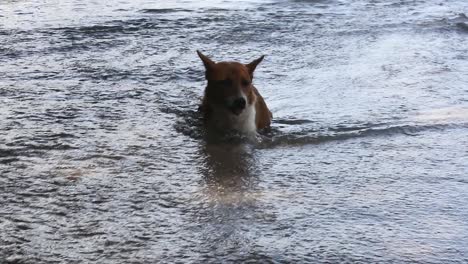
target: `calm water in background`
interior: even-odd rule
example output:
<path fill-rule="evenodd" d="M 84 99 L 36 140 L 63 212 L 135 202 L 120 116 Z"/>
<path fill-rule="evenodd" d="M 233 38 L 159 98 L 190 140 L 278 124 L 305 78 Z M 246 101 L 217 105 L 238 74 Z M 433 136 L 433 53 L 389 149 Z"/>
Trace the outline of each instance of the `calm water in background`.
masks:
<path fill-rule="evenodd" d="M 1 1 L 0 12 L 0 263 L 237 263 L 249 261 L 271 263 L 468 263 L 468 3 L 464 0 L 388 1 L 203 1 L 68 1 Z M 256 142 L 230 138 L 218 143 L 206 143 L 196 110 L 205 84 L 202 65 L 194 50 L 200 49 L 216 60 L 236 60 L 247 62 L 263 54 L 268 55 L 258 68 L 254 82 L 265 98 L 274 116 L 272 131 Z"/>

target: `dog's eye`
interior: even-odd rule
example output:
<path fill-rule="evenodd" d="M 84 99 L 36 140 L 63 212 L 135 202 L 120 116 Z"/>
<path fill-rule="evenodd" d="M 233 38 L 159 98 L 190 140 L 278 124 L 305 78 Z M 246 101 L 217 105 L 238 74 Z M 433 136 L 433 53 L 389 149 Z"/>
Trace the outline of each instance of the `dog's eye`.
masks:
<path fill-rule="evenodd" d="M 244 79 L 243 81 L 242 79 L 242 84 L 243 86 L 247 86 L 250 85 L 250 81 Z"/>
<path fill-rule="evenodd" d="M 224 79 L 226 80 L 222 80 L 218 82 L 223 86 L 231 86 L 232 84 L 232 80 L 228 79 Z"/>

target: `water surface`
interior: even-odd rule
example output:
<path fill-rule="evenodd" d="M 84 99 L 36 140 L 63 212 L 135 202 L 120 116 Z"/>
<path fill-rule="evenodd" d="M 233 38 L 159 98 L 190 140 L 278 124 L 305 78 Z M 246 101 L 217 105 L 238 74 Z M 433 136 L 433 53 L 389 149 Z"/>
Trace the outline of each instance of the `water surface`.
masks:
<path fill-rule="evenodd" d="M 468 6 L 464 0 L 398 1 L 336 1 L 170 1 L 66 1 L 55 2 L 43 1 L 3 1 L 0 6 L 0 263 L 242 263 L 468 263 L 468 44 Z M 197 109 L 205 84 L 202 64 L 194 50 L 199 49 L 214 59 L 248 62 L 265 53 L 266 59 L 258 66 L 254 82 L 274 114 L 273 128 L 257 142 L 232 137 L 220 142 L 205 142 Z"/>

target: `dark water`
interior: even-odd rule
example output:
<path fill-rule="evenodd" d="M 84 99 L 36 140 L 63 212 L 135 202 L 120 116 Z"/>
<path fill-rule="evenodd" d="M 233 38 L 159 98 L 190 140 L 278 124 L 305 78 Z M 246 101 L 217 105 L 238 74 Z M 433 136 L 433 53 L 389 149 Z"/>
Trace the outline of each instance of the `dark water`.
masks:
<path fill-rule="evenodd" d="M 69 1 L 1 1 L 0 11 L 0 263 L 338 263 L 468 263 L 468 3 L 464 0 L 390 1 L 202 1 Z M 274 114 L 273 130 L 252 143 L 236 137 L 213 143 L 205 142 L 196 109 L 204 87 L 203 68 L 194 50 L 200 49 L 216 60 L 249 61 L 265 53 L 267 57 L 258 68 L 255 82 Z"/>

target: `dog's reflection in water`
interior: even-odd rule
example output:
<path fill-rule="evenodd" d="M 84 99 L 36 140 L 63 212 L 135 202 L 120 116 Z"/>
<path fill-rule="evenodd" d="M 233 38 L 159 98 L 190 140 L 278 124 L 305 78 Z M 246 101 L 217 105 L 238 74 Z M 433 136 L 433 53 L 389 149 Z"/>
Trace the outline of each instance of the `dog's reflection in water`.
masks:
<path fill-rule="evenodd" d="M 213 184 L 220 185 L 226 188 L 242 189 L 251 183 L 251 174 L 254 167 L 254 159 L 251 147 L 245 144 L 229 143 L 223 143 L 221 144 L 207 144 L 204 149 L 206 156 L 207 174 L 205 175 L 207 183 L 211 185 Z"/>
<path fill-rule="evenodd" d="M 252 146 L 248 144 L 238 143 L 218 143 L 216 144 L 209 144 L 205 145 L 203 151 L 206 158 L 204 178 L 205 182 L 205 189 L 208 195 L 218 203 L 241 203 L 251 199 L 257 182 L 255 163 Z"/>

